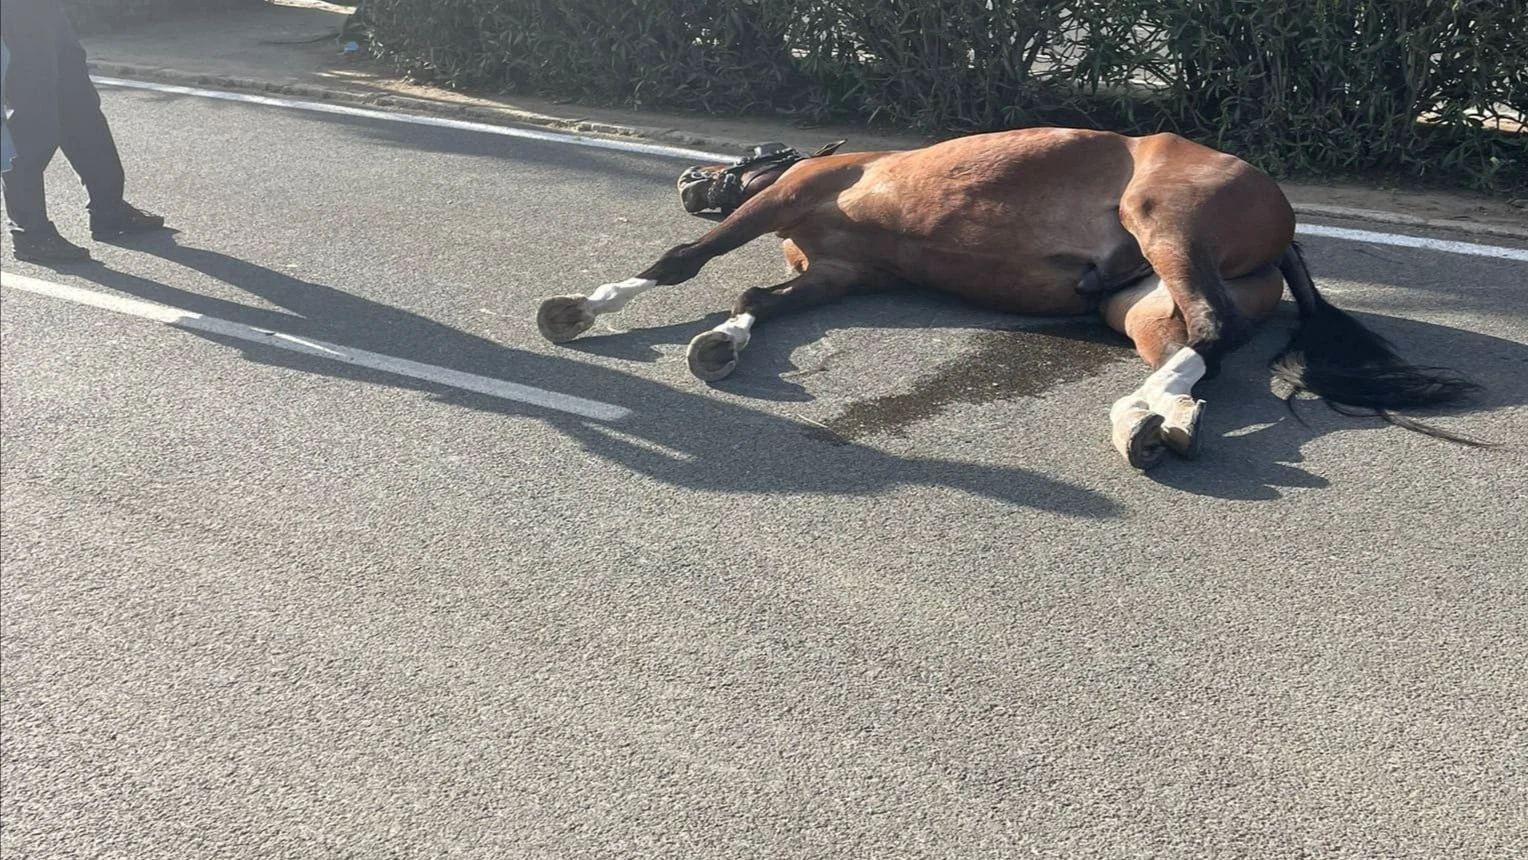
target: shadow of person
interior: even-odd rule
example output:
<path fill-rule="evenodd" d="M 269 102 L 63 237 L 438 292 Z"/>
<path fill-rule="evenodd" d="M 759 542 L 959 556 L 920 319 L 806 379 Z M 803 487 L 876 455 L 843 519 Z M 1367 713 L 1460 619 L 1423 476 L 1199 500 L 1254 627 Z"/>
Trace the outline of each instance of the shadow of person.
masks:
<path fill-rule="evenodd" d="M 234 323 L 548 389 L 630 408 L 629 417 L 608 423 L 479 394 L 197 329 L 185 329 L 203 338 L 242 350 L 251 360 L 305 372 L 427 392 L 442 401 L 477 410 L 539 419 L 575 440 L 591 454 L 675 487 L 743 494 L 867 494 L 906 484 L 953 488 L 1012 505 L 1038 508 L 1069 516 L 1099 518 L 1121 515 L 1123 506 L 1099 493 L 1020 468 L 981 465 L 943 459 L 902 457 L 865 446 L 828 444 L 813 437 L 811 427 L 715 399 L 687 393 L 623 372 L 510 347 L 416 314 L 203 248 L 181 244 L 173 233 L 139 238 L 129 247 L 182 266 L 261 299 L 280 310 L 255 308 L 236 301 L 209 296 L 106 267 L 80 271 L 78 276 L 110 289 Z"/>

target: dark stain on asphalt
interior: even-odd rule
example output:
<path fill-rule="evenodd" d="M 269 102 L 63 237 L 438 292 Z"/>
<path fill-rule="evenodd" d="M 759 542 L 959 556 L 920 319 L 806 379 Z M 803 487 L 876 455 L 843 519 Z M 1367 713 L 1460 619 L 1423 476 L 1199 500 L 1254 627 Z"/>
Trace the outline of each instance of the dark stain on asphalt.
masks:
<path fill-rule="evenodd" d="M 836 444 L 846 444 L 858 438 L 879 433 L 900 434 L 904 428 L 937 415 L 955 403 L 980 404 L 1040 395 L 1056 386 L 1094 376 L 1109 365 L 1133 356 L 1128 340 L 1097 323 L 1078 320 L 1033 327 L 985 331 L 974 336 L 974 348 L 957 359 L 940 366 L 931 376 L 917 380 L 910 391 L 857 402 L 821 427 L 808 430 L 808 436 Z"/>

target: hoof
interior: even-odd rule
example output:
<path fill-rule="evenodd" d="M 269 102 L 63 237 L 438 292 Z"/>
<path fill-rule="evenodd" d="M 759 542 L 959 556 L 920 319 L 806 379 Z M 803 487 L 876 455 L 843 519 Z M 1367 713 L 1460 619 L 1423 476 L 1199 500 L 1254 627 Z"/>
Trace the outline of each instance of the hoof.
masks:
<path fill-rule="evenodd" d="M 724 333 L 712 330 L 698 335 L 690 343 L 687 352 L 687 357 L 690 370 L 697 378 L 708 382 L 720 380 L 730 375 L 737 365 L 739 352 L 736 343 Z"/>
<path fill-rule="evenodd" d="M 1162 427 L 1165 419 L 1162 415 L 1135 409 L 1115 424 L 1114 445 L 1134 469 L 1145 471 L 1157 465 L 1162 459 L 1166 450 L 1162 434 Z"/>
<path fill-rule="evenodd" d="M 1202 445 L 1202 439 L 1198 431 L 1200 420 L 1205 408 L 1205 401 L 1184 396 L 1177 399 L 1168 410 L 1161 431 L 1162 441 L 1167 448 L 1184 459 L 1193 460 L 1200 456 Z"/>
<path fill-rule="evenodd" d="M 588 307 L 588 300 L 584 296 L 571 295 L 548 298 L 542 302 L 537 317 L 537 325 L 541 335 L 551 342 L 559 343 L 571 340 L 589 329 L 597 317 Z"/>

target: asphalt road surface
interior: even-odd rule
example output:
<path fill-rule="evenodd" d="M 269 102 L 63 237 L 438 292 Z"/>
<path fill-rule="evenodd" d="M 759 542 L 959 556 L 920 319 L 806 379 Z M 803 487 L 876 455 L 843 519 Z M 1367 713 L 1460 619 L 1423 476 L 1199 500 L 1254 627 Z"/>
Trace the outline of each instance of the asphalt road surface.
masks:
<path fill-rule="evenodd" d="M 628 277 L 706 226 L 679 210 L 670 159 L 163 94 L 104 91 L 128 167 L 130 200 L 167 215 L 179 233 L 94 249 L 100 264 L 54 271 L 5 259 L 7 271 L 76 290 L 3 289 L 2 854 L 9 858 L 497 858 L 1518 857 L 1528 855 L 1528 263 L 1312 237 L 1306 247 L 1319 284 L 1418 362 L 1458 368 L 1488 386 L 1476 407 L 1435 423 L 1505 445 L 1470 450 L 1304 403 L 1293 416 L 1270 392 L 1264 363 L 1283 341 L 1290 310 L 1209 384 L 1205 457 L 1137 475 L 1108 446 L 1107 408 L 1144 376 L 1131 350 L 1093 323 L 1004 317 L 927 295 L 863 298 L 759 327 L 733 378 L 710 387 L 688 376 L 683 345 L 723 318 L 737 291 L 782 279 L 777 246 L 763 240 L 715 263 L 690 285 L 647 294 L 573 345 L 547 345 L 533 325 L 540 299 Z M 541 405 L 334 359 L 349 349 L 549 392 Z M 61 158 L 51 176 L 53 213 L 67 235 L 84 240 L 83 196 Z M 144 319 L 130 298 L 201 315 Z"/>

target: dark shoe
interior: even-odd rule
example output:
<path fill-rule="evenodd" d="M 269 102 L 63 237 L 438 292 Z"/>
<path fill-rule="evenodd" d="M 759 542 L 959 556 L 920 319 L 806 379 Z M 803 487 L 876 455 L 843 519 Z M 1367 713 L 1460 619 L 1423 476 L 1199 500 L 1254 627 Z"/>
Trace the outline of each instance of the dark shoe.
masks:
<path fill-rule="evenodd" d="M 91 238 L 98 240 L 105 240 L 125 235 L 152 231 L 162 229 L 165 223 L 163 217 L 138 209 L 124 202 L 118 207 L 99 215 L 92 212 L 90 219 Z"/>
<path fill-rule="evenodd" d="M 85 262 L 91 259 L 88 251 L 67 241 L 55 229 L 12 232 L 14 257 L 20 261 L 48 264 Z"/>

